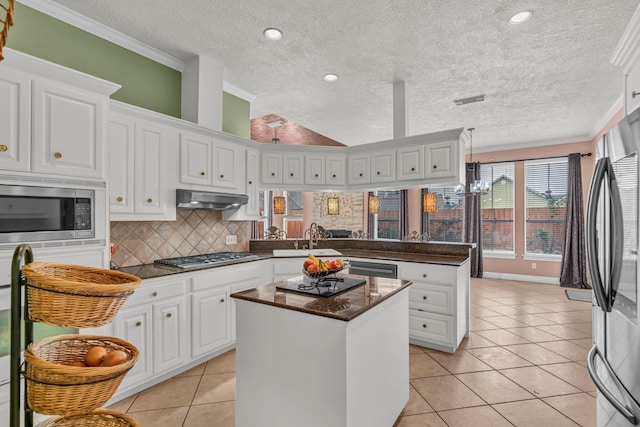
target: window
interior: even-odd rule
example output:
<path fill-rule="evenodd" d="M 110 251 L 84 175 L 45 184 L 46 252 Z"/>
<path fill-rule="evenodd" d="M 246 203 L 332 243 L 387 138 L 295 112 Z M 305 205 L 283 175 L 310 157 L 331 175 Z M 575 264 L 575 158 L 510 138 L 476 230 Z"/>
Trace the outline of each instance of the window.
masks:
<path fill-rule="evenodd" d="M 456 193 L 456 187 L 429 187 L 428 192 L 436 194 L 437 206 L 436 212 L 428 213 L 423 213 L 423 228 L 422 233 L 428 233 L 428 240 L 454 242 L 463 242 L 463 227 L 464 213 L 463 206 L 464 197 Z M 427 191 L 423 190 L 423 194 Z"/>
<path fill-rule="evenodd" d="M 514 249 L 514 162 L 483 164 L 480 169 L 480 179 L 491 183 L 491 187 L 488 193 L 480 196 L 469 196 L 481 198 L 482 238 L 483 251 L 494 252 L 509 252 L 513 253 Z"/>
<path fill-rule="evenodd" d="M 375 238 L 401 240 L 400 213 L 400 190 L 395 190 L 391 191 L 379 191 L 375 192 L 380 199 L 380 211 L 376 216 Z"/>
<path fill-rule="evenodd" d="M 286 232 L 288 238 L 302 238 L 304 233 L 303 226 L 303 193 L 298 191 L 286 191 L 282 193 L 286 199 L 286 213 L 283 219 L 283 227 Z"/>
<path fill-rule="evenodd" d="M 556 161 L 534 162 L 525 162 L 525 193 L 526 243 L 525 254 L 540 254 L 561 255 L 564 243 L 564 234 L 566 207 L 568 167 L 567 158 Z"/>

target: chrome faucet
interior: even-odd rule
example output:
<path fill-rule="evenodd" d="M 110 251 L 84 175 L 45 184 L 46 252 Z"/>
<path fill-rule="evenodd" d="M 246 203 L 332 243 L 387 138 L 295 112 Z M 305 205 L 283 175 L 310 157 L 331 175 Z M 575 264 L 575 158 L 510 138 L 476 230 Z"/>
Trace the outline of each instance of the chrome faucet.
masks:
<path fill-rule="evenodd" d="M 310 228 L 305 231 L 304 235 L 305 239 L 308 232 L 309 235 L 309 245 L 308 249 L 313 250 L 315 245 L 316 248 L 317 246 L 320 235 L 317 223 L 315 221 L 310 224 Z"/>

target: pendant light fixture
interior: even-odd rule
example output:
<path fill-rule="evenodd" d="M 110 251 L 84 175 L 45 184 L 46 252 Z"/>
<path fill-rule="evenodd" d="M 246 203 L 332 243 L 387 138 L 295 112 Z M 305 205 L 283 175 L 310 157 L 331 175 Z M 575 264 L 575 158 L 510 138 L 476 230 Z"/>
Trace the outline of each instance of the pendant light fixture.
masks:
<path fill-rule="evenodd" d="M 368 199 L 368 210 L 369 214 L 379 214 L 380 212 L 380 200 L 379 196 L 374 195 L 370 195 Z"/>
<path fill-rule="evenodd" d="M 273 212 L 274 214 L 278 214 L 280 215 L 285 214 L 285 197 L 281 196 L 274 196 L 273 199 Z"/>
<path fill-rule="evenodd" d="M 490 189 L 490 184 L 488 181 L 480 180 L 475 180 L 469 184 L 469 192 L 465 192 L 464 186 L 460 185 L 456 187 L 456 194 L 464 196 L 477 196 L 488 193 Z M 470 162 L 468 163 L 473 163 L 473 149 L 472 145 L 473 137 L 473 132 L 476 128 L 468 128 L 470 136 Z"/>
<path fill-rule="evenodd" d="M 431 193 L 427 192 L 423 195 L 423 212 L 426 213 L 432 213 L 437 211 L 437 198 L 435 193 Z"/>
<path fill-rule="evenodd" d="M 339 215 L 339 199 L 336 197 L 328 197 L 327 200 L 327 214 L 330 215 Z"/>

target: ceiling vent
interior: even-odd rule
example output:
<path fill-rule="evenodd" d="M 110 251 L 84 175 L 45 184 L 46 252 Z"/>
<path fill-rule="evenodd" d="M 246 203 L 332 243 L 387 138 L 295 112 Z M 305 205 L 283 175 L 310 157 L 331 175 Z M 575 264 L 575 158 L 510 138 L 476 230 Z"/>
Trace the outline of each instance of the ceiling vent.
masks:
<path fill-rule="evenodd" d="M 476 102 L 485 101 L 487 95 L 483 94 L 482 95 L 478 95 L 470 97 L 458 99 L 453 101 L 458 106 Z"/>

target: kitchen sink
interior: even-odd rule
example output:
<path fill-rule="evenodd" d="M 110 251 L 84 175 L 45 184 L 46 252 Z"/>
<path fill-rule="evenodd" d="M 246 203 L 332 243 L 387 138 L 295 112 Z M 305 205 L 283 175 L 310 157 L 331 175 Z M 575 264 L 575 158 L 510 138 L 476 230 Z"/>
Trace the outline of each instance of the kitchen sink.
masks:
<path fill-rule="evenodd" d="M 286 250 L 278 249 L 274 249 L 273 252 L 274 257 L 306 257 L 310 254 L 317 256 L 340 256 L 341 253 L 333 249 L 315 249 L 311 250 L 307 249 L 290 249 L 292 250 L 284 249 Z"/>

